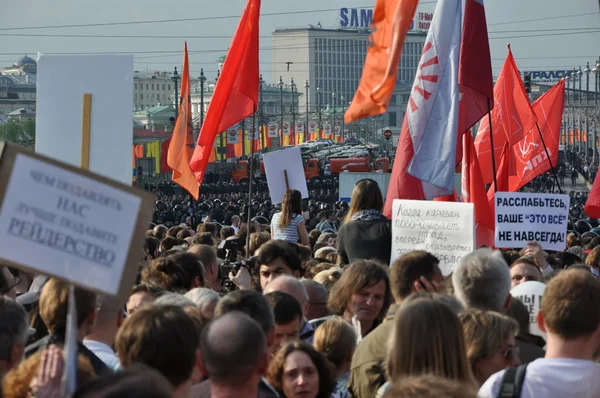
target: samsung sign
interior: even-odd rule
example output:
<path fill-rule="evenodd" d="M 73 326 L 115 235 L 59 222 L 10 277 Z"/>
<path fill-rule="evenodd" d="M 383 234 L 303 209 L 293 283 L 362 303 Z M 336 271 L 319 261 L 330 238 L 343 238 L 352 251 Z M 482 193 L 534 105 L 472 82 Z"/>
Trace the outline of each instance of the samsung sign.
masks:
<path fill-rule="evenodd" d="M 570 75 L 572 71 L 570 70 L 556 70 L 552 71 L 535 71 L 527 72 L 530 74 L 532 82 L 543 83 L 553 83 L 557 82 L 566 77 Z"/>
<path fill-rule="evenodd" d="M 371 27 L 373 16 L 373 9 L 340 8 L 340 27 L 354 29 L 358 29 L 362 28 L 367 29 Z M 428 30 L 433 17 L 433 13 L 424 13 L 420 12 L 416 14 L 417 18 L 413 22 L 410 29 L 423 30 Z"/>

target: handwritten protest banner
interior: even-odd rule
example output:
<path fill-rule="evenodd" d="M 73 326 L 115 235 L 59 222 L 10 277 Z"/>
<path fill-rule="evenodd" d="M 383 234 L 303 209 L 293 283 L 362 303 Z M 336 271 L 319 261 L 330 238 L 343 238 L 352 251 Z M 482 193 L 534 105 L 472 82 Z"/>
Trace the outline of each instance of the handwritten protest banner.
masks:
<path fill-rule="evenodd" d="M 425 250 L 436 255 L 440 261 L 440 269 L 444 275 L 449 275 L 464 255 L 473 251 L 475 243 L 474 232 L 474 208 L 472 203 L 460 203 L 404 200 L 393 200 L 392 243 L 391 264 L 402 254 L 415 250 Z"/>
<path fill-rule="evenodd" d="M 30 152 L 12 145 L 0 143 L 0 258 L 18 268 L 24 268 L 63 279 L 88 289 L 113 296 L 121 296 L 130 290 L 143 255 L 142 246 L 144 233 L 152 216 L 154 195 Z"/>
<path fill-rule="evenodd" d="M 528 242 L 533 241 L 538 242 L 544 250 L 564 250 L 566 246 L 566 235 L 570 199 L 568 195 L 560 194 L 550 194 L 511 192 L 497 192 L 495 198 L 495 215 L 496 221 L 495 244 L 497 248 L 521 248 L 526 246 Z"/>

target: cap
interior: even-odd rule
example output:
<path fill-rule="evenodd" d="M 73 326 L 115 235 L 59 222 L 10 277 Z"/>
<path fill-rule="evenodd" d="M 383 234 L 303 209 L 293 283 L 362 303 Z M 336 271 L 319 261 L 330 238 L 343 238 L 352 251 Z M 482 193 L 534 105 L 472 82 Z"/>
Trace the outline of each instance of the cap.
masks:
<path fill-rule="evenodd" d="M 37 275 L 34 279 L 27 293 L 25 293 L 17 297 L 16 301 L 22 305 L 27 306 L 38 302 L 43 288 L 46 283 L 50 277 L 45 275 Z"/>

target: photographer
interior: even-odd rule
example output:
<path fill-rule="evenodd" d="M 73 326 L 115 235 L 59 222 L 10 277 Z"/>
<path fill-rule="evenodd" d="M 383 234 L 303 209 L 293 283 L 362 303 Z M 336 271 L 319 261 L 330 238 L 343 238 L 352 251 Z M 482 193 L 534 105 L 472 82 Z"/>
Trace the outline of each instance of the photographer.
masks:
<path fill-rule="evenodd" d="M 267 284 L 278 276 L 284 275 L 288 275 L 300 278 L 302 274 L 301 260 L 294 246 L 286 241 L 278 240 L 274 240 L 262 245 L 256 258 L 256 262 L 259 275 L 260 289 L 257 285 L 258 290 L 264 289 Z M 230 280 L 243 290 L 252 288 L 251 276 L 247 268 L 243 268 L 234 276 L 229 274 Z"/>

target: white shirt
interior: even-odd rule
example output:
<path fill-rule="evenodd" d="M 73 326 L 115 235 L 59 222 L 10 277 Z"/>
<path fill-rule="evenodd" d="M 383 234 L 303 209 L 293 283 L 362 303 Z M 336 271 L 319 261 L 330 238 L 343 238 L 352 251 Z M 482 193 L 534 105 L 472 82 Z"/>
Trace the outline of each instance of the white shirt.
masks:
<path fill-rule="evenodd" d="M 600 366 L 592 361 L 572 359 L 549 359 L 541 358 L 532 362 L 527 366 L 525 378 L 520 398 L 591 398 L 600 396 Z M 491 376 L 480 389 L 478 394 L 478 398 L 496 398 L 500 389 L 502 378 L 504 374 L 504 370 Z"/>
<path fill-rule="evenodd" d="M 91 351 L 108 367 L 114 371 L 119 370 L 121 366 L 119 359 L 111 347 L 101 342 L 85 339 L 84 338 L 83 345 Z"/>

